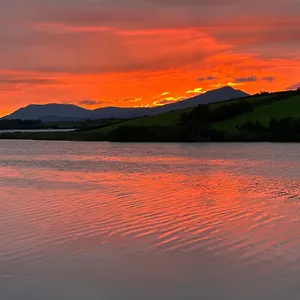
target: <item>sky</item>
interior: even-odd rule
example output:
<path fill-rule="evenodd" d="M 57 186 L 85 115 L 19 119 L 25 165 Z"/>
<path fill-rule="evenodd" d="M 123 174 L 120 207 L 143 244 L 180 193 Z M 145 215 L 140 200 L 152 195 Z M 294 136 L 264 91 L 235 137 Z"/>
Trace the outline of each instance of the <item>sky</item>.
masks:
<path fill-rule="evenodd" d="M 161 105 L 193 96 L 219 87 L 228 85 L 252 94 L 262 91 L 275 91 L 300 86 L 300 0 L 114 0 L 0 0 L 0 115 L 4 115 L 29 104 L 60 103 L 70 103 L 83 106 L 90 109 L 106 106 L 132 107 Z"/>

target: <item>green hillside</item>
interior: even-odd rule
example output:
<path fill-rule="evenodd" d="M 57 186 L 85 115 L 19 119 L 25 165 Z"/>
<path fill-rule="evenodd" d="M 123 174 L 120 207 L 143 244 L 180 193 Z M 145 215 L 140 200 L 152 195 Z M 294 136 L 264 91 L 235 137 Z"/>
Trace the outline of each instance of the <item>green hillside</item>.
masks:
<path fill-rule="evenodd" d="M 236 126 L 242 125 L 248 121 L 258 122 L 262 125 L 267 127 L 269 123 L 272 118 L 280 119 L 288 117 L 296 118 L 300 118 L 300 95 L 293 96 L 291 93 L 291 97 L 282 99 L 282 100 L 255 108 L 253 111 L 231 119 L 215 124 L 214 128 L 225 131 L 231 131 L 236 130 Z"/>
<path fill-rule="evenodd" d="M 261 95 L 259 94 L 251 96 L 241 99 L 236 99 L 223 102 L 221 102 L 210 104 L 211 109 L 215 109 L 220 107 L 237 103 L 241 101 L 247 101 L 250 103 L 255 104 L 260 102 L 264 100 L 270 99 L 276 96 L 276 92 L 272 94 Z"/>
<path fill-rule="evenodd" d="M 183 110 L 171 111 L 171 112 L 150 116 L 125 121 L 115 124 L 98 129 L 95 129 L 94 132 L 97 131 L 106 132 L 104 133 L 110 132 L 122 126 L 171 126 L 175 126 L 179 123 L 181 115 L 184 113 L 188 113 L 193 109 L 185 109 Z"/>
<path fill-rule="evenodd" d="M 292 91 L 290 92 L 281 92 L 269 94 L 260 94 L 241 99 L 237 99 L 219 103 L 214 103 L 209 105 L 212 117 L 218 111 L 222 111 L 222 119 L 225 111 L 225 119 L 234 107 L 242 103 L 247 103 L 251 106 L 249 111 L 243 111 L 224 121 L 211 121 L 210 125 L 211 129 L 226 133 L 235 132 L 246 135 L 240 132 L 236 127 L 243 125 L 249 121 L 254 122 L 258 122 L 261 126 L 268 127 L 271 119 L 275 118 L 279 120 L 287 117 L 296 118 L 300 117 L 300 95 L 299 91 Z M 181 134 L 177 132 L 181 130 L 177 125 L 179 125 L 182 115 L 186 114 L 190 115 L 194 109 L 185 109 L 148 117 L 125 121 L 93 130 L 80 133 L 84 139 L 95 139 L 115 136 L 115 133 L 118 132 L 117 136 L 121 138 L 124 136 L 128 139 L 140 137 L 141 135 L 150 136 L 155 140 L 152 136 L 159 136 L 159 139 L 163 139 L 163 137 L 174 136 L 175 141 Z M 160 129 L 155 128 L 160 126 Z"/>
<path fill-rule="evenodd" d="M 98 129 L 95 129 L 94 132 L 108 133 L 113 131 L 123 126 L 136 126 L 141 127 L 141 126 L 145 127 L 149 126 L 175 126 L 179 124 L 182 114 L 191 112 L 192 108 L 186 109 L 174 111 L 157 115 L 149 116 L 132 120 L 125 121 Z M 267 95 L 259 95 L 251 96 L 247 98 L 230 100 L 228 101 L 210 104 L 211 110 L 218 108 L 222 106 L 230 105 L 237 102 L 246 100 L 252 103 L 257 103 L 263 100 L 269 99 L 275 96 L 275 94 L 269 94 Z"/>

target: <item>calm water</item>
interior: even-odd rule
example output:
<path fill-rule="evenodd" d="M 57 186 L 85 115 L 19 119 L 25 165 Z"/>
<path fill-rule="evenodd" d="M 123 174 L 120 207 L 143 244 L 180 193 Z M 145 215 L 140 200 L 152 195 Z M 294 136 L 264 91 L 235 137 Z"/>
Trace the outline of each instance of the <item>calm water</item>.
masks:
<path fill-rule="evenodd" d="M 18 141 L 6 141 L 0 140 L 0 300 L 116 300 L 205 299 L 256 300 L 298 299 L 300 292 L 300 144 L 128 144 Z"/>

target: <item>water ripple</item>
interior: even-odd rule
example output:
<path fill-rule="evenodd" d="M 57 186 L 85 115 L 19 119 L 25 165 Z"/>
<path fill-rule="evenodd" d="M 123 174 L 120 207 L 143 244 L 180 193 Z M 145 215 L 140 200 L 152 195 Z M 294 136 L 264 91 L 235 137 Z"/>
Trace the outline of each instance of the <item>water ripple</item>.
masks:
<path fill-rule="evenodd" d="M 66 155 L 57 153 L 53 149 L 51 155 L 23 156 L 1 152 L 0 173 L 2 179 L 0 185 L 0 264 L 19 263 L 30 265 L 37 264 L 42 261 L 63 260 L 64 255 L 93 251 L 104 251 L 110 256 L 124 256 L 134 253 L 145 254 L 196 254 L 200 256 L 207 254 L 224 258 L 232 263 L 232 270 L 249 267 L 255 264 L 271 262 L 273 266 L 299 268 L 300 251 L 299 246 L 300 229 L 299 224 L 299 180 L 294 175 L 283 177 L 279 174 L 269 173 L 269 166 L 262 158 L 259 162 L 254 157 L 248 160 L 234 159 L 229 156 L 222 158 L 205 158 L 193 151 L 194 157 L 186 157 L 181 153 L 165 156 L 122 156 L 122 152 L 111 155 L 100 153 Z M 289 162 L 282 160 L 275 164 L 289 166 Z M 170 166 L 163 173 L 161 164 Z M 115 163 L 111 169 L 107 168 L 111 162 Z M 11 275 L 0 274 L 2 278 Z M 135 165 L 135 170 L 127 170 Z M 101 167 L 91 166 L 98 163 Z M 256 175 L 259 167 L 260 175 Z M 61 169 L 56 168 L 60 163 Z"/>

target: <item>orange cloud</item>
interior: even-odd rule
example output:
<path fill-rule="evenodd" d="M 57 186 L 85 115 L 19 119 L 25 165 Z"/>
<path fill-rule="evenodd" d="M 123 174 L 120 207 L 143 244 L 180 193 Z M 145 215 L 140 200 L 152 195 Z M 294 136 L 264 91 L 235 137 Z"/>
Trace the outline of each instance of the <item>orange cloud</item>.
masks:
<path fill-rule="evenodd" d="M 207 92 L 206 91 L 202 89 L 204 88 L 199 87 L 201 88 L 195 88 L 192 90 L 190 90 L 186 91 L 186 94 L 199 94 Z"/>

